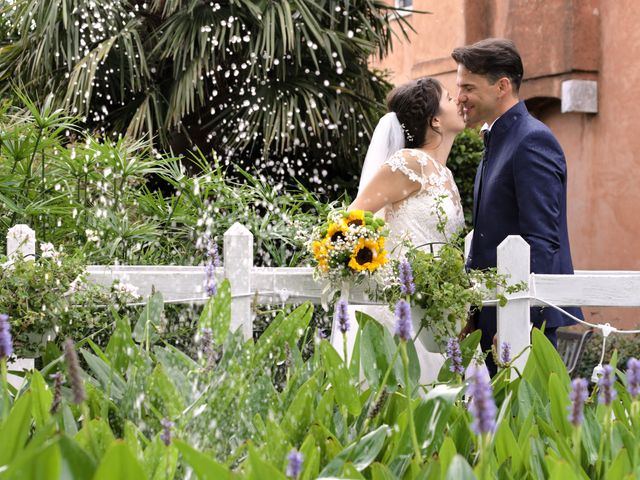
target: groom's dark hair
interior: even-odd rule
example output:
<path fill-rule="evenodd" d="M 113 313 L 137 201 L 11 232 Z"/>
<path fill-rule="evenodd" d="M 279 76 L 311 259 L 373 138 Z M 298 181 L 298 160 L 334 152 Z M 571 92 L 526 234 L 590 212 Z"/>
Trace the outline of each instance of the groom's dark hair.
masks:
<path fill-rule="evenodd" d="M 518 93 L 523 77 L 523 64 L 519 53 L 514 44 L 511 40 L 498 38 L 488 38 L 475 43 L 473 45 L 461 47 L 454 49 L 451 55 L 457 64 L 461 64 L 472 73 L 486 76 L 492 84 L 502 77 L 506 77 L 510 79 L 514 93 Z"/>
<path fill-rule="evenodd" d="M 387 107 L 389 112 L 395 112 L 403 130 L 406 148 L 422 148 L 426 143 L 427 127 L 440 133 L 433 125 L 433 119 L 438 114 L 442 91 L 442 87 L 439 81 L 430 77 L 422 77 L 394 88 L 387 96 Z"/>

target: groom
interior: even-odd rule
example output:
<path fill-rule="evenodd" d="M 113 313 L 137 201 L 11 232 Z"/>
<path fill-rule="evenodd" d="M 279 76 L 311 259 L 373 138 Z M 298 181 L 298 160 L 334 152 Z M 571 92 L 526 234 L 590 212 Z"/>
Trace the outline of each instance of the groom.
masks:
<path fill-rule="evenodd" d="M 542 123 L 530 115 L 523 101 L 519 100 L 519 89 L 523 76 L 523 67 L 520 55 L 511 41 L 504 39 L 486 39 L 472 45 L 454 49 L 452 56 L 457 65 L 458 104 L 468 126 L 483 125 L 485 151 L 475 178 L 473 220 L 474 233 L 467 264 L 468 269 L 483 269 L 496 266 L 496 248 L 509 235 L 521 235 L 530 246 L 532 273 L 572 274 L 573 270 L 569 244 L 566 214 L 567 167 L 563 151 L 551 131 Z M 558 327 L 574 324 L 573 320 L 560 312 L 549 308 L 531 308 L 531 320 L 535 328 L 541 328 L 544 322 L 546 337 L 556 346 L 556 331 Z M 483 351 L 490 350 L 496 333 L 496 309 L 487 307 L 475 315 L 476 324 L 482 331 L 481 346 Z M 498 371 L 491 354 L 485 361 L 492 377 Z M 568 312 L 582 319 L 580 309 L 568 308 Z"/>

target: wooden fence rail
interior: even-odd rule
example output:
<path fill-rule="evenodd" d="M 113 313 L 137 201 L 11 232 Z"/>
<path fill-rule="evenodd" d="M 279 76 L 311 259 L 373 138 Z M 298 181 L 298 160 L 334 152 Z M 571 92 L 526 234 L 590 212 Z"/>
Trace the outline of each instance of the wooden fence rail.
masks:
<path fill-rule="evenodd" d="M 497 310 L 498 344 L 508 342 L 514 355 L 530 346 L 530 306 L 609 306 L 640 307 L 640 272 L 626 271 L 577 271 L 575 275 L 547 275 L 531 273 L 529 269 L 529 246 L 520 236 L 509 236 L 499 245 L 497 253 L 497 268 L 499 273 L 509 275 L 509 283 L 525 282 L 527 289 L 508 296 L 510 302 Z M 253 265 L 253 236 L 243 225 L 236 223 L 224 235 L 223 266 L 216 269 L 217 279 L 229 278 L 232 295 L 232 329 L 240 329 L 245 337 L 250 339 L 253 329 L 252 303 L 279 305 L 309 301 L 320 304 L 324 286 L 313 279 L 312 268 L 281 268 L 257 267 Z M 95 265 L 87 267 L 88 281 L 110 286 L 116 279 L 135 285 L 144 298 L 154 289 L 161 292 L 167 302 L 197 302 L 206 300 L 203 287 L 205 274 L 203 266 L 106 266 Z M 8 256 L 10 260 L 18 256 L 35 259 L 35 234 L 27 225 L 17 225 L 9 230 L 7 240 Z M 349 301 L 354 304 L 367 302 L 364 287 L 360 286 L 349 291 Z M 521 369 L 526 362 L 528 349 L 515 363 Z"/>

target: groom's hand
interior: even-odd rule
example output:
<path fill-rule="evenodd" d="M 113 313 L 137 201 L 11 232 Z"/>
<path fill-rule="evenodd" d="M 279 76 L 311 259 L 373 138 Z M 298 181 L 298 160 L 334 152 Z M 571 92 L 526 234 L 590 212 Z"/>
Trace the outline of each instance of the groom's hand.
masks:
<path fill-rule="evenodd" d="M 462 329 L 458 336 L 460 342 L 461 341 L 476 330 L 478 329 L 477 322 L 477 310 L 473 309 L 469 313 L 466 324 Z"/>

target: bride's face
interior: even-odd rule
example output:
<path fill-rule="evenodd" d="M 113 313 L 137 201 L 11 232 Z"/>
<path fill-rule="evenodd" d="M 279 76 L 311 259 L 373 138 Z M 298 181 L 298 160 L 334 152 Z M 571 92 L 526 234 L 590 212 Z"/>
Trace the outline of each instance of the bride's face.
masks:
<path fill-rule="evenodd" d="M 440 120 L 440 127 L 443 133 L 450 132 L 456 134 L 460 132 L 465 128 L 465 124 L 463 116 L 459 113 L 459 109 L 455 100 L 446 89 L 443 88 L 437 116 Z"/>

